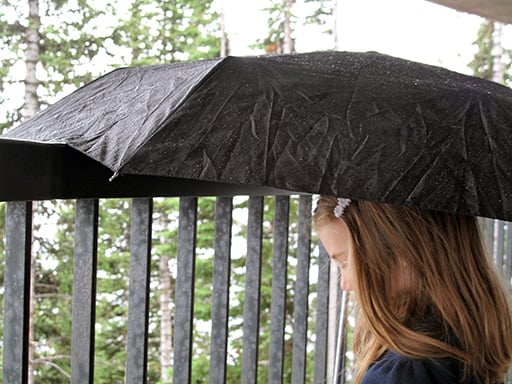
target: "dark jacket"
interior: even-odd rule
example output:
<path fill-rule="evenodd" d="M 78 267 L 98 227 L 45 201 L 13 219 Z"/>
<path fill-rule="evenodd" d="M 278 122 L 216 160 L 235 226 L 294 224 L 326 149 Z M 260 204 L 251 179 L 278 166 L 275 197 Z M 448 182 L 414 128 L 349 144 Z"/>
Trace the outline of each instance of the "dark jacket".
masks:
<path fill-rule="evenodd" d="M 456 360 L 450 358 L 438 359 L 413 359 L 388 350 L 375 362 L 370 365 L 362 380 L 362 384 L 455 384 L 459 383 L 468 384 L 476 384 L 471 380 L 462 382 L 462 368 L 461 363 Z"/>

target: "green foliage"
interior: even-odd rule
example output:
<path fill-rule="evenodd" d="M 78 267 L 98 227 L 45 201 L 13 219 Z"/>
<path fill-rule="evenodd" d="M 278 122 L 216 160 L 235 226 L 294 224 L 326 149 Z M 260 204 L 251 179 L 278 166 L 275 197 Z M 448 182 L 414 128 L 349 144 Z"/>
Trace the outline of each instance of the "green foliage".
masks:
<path fill-rule="evenodd" d="M 33 256 L 36 264 L 35 268 L 34 307 L 33 328 L 35 345 L 34 356 L 34 367 L 37 377 L 49 383 L 62 383 L 69 379 L 70 369 L 71 311 L 73 254 L 74 250 L 74 203 L 67 201 L 47 201 L 34 204 L 34 216 L 33 223 L 34 237 Z"/>
<path fill-rule="evenodd" d="M 488 80 L 493 80 L 495 71 L 493 63 L 493 52 L 495 45 L 493 38 L 493 35 L 495 31 L 495 25 L 493 21 L 487 20 L 481 24 L 478 32 L 476 41 L 473 44 L 477 46 L 478 50 L 475 54 L 473 59 L 467 66 L 473 70 L 473 74 Z M 508 50 L 504 49 L 502 62 L 504 63 L 504 77 L 503 82 L 508 84 L 512 80 L 512 76 L 510 73 L 512 54 L 512 50 Z"/>
<path fill-rule="evenodd" d="M 285 0 L 270 0 L 270 6 L 263 9 L 268 13 L 268 23 L 267 36 L 260 40 L 252 47 L 263 49 L 267 53 L 282 53 L 282 49 L 285 37 L 285 16 L 288 14 L 291 23 L 294 24 L 297 22 L 297 16 L 290 11 L 286 9 Z M 291 3 L 294 4 L 296 0 L 292 0 Z"/>
<path fill-rule="evenodd" d="M 99 217 L 98 247 L 96 315 L 97 319 L 95 344 L 95 372 L 98 382 L 119 383 L 124 383 L 124 364 L 126 356 L 125 351 L 127 328 L 128 304 L 128 284 L 130 255 L 129 251 L 130 237 L 130 200 L 122 199 L 107 199 L 101 201 Z"/>
<path fill-rule="evenodd" d="M 45 72 L 46 79 L 42 80 L 43 87 L 50 97 L 61 93 L 67 84 L 77 88 L 91 81 L 99 73 L 93 71 L 87 66 L 101 51 L 105 51 L 104 42 L 111 32 L 108 28 L 102 31 L 98 24 L 107 17 L 115 17 L 115 14 L 106 14 L 114 9 L 111 2 L 102 3 L 102 7 L 98 7 L 86 0 L 71 1 L 67 0 L 47 0 L 44 5 L 40 31 L 41 36 L 39 60 Z"/>
<path fill-rule="evenodd" d="M 153 288 L 150 293 L 150 316 L 149 320 L 150 326 L 148 356 L 148 376 L 151 382 L 155 382 L 161 378 L 160 373 L 160 350 L 161 346 L 160 337 L 160 330 L 163 314 L 160 307 L 159 301 L 161 295 L 169 295 L 171 303 L 171 312 L 174 308 L 173 299 L 175 295 L 175 280 L 176 276 L 172 272 L 175 266 L 177 252 L 178 234 L 179 199 L 173 198 L 165 199 L 154 199 L 153 218 L 153 231 L 151 263 L 151 285 Z M 162 267 L 164 267 L 161 263 L 162 258 L 167 258 L 170 262 L 165 266 L 169 270 L 171 291 L 166 293 L 162 287 Z"/>
<path fill-rule="evenodd" d="M 219 17 L 212 9 L 212 0 L 141 0 L 100 2 L 81 0 L 40 0 L 40 52 L 39 63 L 40 98 L 43 105 L 118 65 L 148 65 L 218 56 L 220 44 Z M 71 201 L 51 201 L 37 204 L 34 223 L 34 252 L 37 263 L 36 274 L 34 331 L 35 339 L 36 382 L 53 383 L 69 382 L 71 334 L 71 301 L 73 277 L 75 204 Z M 122 199 L 100 200 L 98 247 L 98 270 L 96 315 L 95 382 L 124 383 L 125 344 L 127 328 L 130 225 L 130 200 Z M 206 382 L 209 375 L 211 301 L 213 281 L 213 262 L 215 198 L 199 198 L 198 205 L 197 249 L 194 314 L 194 336 L 193 383 Z M 179 199 L 155 199 L 154 204 L 151 273 L 148 382 L 160 381 L 160 315 L 159 298 L 162 291 L 159 260 L 168 256 L 171 284 L 171 309 L 174 310 Z M 28 24 L 26 4 L 8 0 L 0 0 L 0 40 L 3 64 L 0 70 L 0 92 L 22 81 L 14 75 L 14 68 L 24 63 L 25 31 Z M 229 335 L 228 382 L 238 382 L 241 375 L 242 342 L 241 337 L 244 295 L 245 275 L 245 248 L 234 252 L 231 267 L 231 281 Z M 265 198 L 262 268 L 260 359 L 259 379 L 263 382 L 268 380 L 267 366 L 270 338 L 270 313 L 274 217 L 274 198 Z M 297 200 L 292 199 L 290 214 L 289 272 L 293 276 L 296 264 Z M 281 18 L 286 10 L 275 0 L 270 10 L 269 41 L 277 41 L 283 38 Z M 292 276 L 288 281 L 286 352 L 291 351 L 295 280 Z M 15 108 L 7 110 L 0 124 L 0 130 L 7 129 L 19 119 L 20 99 Z M 246 238 L 247 224 L 234 215 L 233 238 Z M 0 203 L 0 233 L 3 239 L 5 204 Z M 291 378 L 291 353 L 286 353 L 286 379 Z M 247 202 L 239 199 L 236 208 L 244 211 Z M 5 244 L 0 240 L 0 257 L 4 256 Z M 4 279 L 2 262 L 0 278 Z"/>
<path fill-rule="evenodd" d="M 14 123 L 21 121 L 21 107 L 15 109 L 11 111 L 6 111 L 4 120 L 2 122 L 0 119 L 0 135 L 6 132 L 12 127 Z M 1 96 L 0 97 L 0 106 L 4 101 L 5 99 Z"/>
<path fill-rule="evenodd" d="M 268 14 L 268 27 L 266 37 L 259 39 L 253 47 L 265 50 L 266 53 L 282 53 L 285 37 L 285 17 L 289 15 L 290 21 L 290 27 L 292 31 L 292 46 L 295 46 L 294 30 L 297 25 L 305 24 L 322 26 L 325 27 L 323 32 L 329 35 L 334 35 L 334 23 L 336 0 L 305 0 L 305 3 L 313 6 L 311 14 L 303 16 L 298 16 L 289 9 L 287 9 L 286 0 L 270 0 L 270 6 L 264 9 Z M 292 8 L 297 1 L 293 0 L 288 3 Z"/>
<path fill-rule="evenodd" d="M 493 78 L 492 51 L 493 45 L 492 36 L 494 29 L 494 24 L 490 21 L 485 21 L 479 28 L 477 39 L 474 43 L 478 48 L 478 52 L 476 53 L 474 58 L 468 65 L 472 70 L 473 68 L 474 75 L 490 80 Z"/>
<path fill-rule="evenodd" d="M 99 11 L 105 6 L 110 10 L 116 9 L 103 1 L 102 7 L 95 7 L 89 0 L 39 0 L 40 12 L 36 19 L 29 20 L 27 2 L 23 3 L 3 0 L 0 10 L 0 50 L 2 59 L 0 73 L 0 89 L 4 106 L 0 120 L 0 130 L 5 131 L 21 120 L 22 99 L 10 99 L 9 93 L 19 93 L 24 81 L 19 72 L 25 65 L 26 33 L 30 23 L 36 23 L 40 37 L 37 79 L 39 83 L 39 99 L 41 105 L 48 105 L 57 96 L 84 85 L 106 68 L 96 69 L 90 65 L 91 61 L 101 53 L 107 53 L 104 43 L 111 32 L 107 29 L 100 31 L 101 19 L 106 16 L 105 11 Z"/>
<path fill-rule="evenodd" d="M 327 26 L 327 30 L 323 31 L 331 36 L 334 32 L 332 28 L 333 20 L 335 16 L 335 12 L 336 0 L 305 0 L 305 3 L 311 3 L 316 6 L 312 14 L 306 17 L 306 23 L 318 25 Z M 329 23 L 331 25 L 329 28 Z"/>
<path fill-rule="evenodd" d="M 12 88 L 20 85 L 20 80 L 14 76 L 14 69 L 16 64 L 22 63 L 24 59 L 21 49 L 23 45 L 26 28 L 21 22 L 26 16 L 23 13 L 21 7 L 17 1 L 1 0 L 0 3 L 0 97 L 0 106 L 4 106 L 10 101 L 10 97 L 7 93 Z M 17 106 L 13 108 L 0 108 L 0 111 L 4 110 L 4 115 L 0 119 L 0 134 L 7 130 L 16 122 L 20 121 L 21 105 L 18 100 Z"/>
<path fill-rule="evenodd" d="M 220 50 L 219 14 L 212 11 L 212 0 L 143 0 L 132 2 L 129 11 L 129 18 L 122 20 L 112 34 L 112 38 L 115 44 L 129 48 L 129 57 L 125 59 L 131 65 L 140 65 L 161 64 L 170 62 L 194 60 L 205 58 L 218 57 Z"/>

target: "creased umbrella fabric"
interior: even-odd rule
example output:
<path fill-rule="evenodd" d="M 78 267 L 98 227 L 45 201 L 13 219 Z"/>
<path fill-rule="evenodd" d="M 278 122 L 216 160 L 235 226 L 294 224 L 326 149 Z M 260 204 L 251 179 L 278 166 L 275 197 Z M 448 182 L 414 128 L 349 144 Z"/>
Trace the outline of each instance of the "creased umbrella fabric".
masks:
<path fill-rule="evenodd" d="M 115 175 L 132 174 L 178 177 L 243 184 L 264 185 L 296 192 L 319 193 L 512 220 L 512 90 L 499 84 L 435 67 L 376 53 L 317 52 L 304 54 L 249 57 L 231 57 L 195 62 L 116 70 L 82 88 L 8 133 L 6 137 L 53 142 L 64 142 L 109 167 Z"/>

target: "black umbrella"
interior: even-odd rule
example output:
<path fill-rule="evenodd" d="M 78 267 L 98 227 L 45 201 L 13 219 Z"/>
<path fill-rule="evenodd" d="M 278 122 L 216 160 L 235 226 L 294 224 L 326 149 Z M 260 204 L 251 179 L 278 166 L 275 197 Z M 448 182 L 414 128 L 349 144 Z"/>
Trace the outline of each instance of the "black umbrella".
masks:
<path fill-rule="evenodd" d="M 110 168 L 114 178 L 120 175 L 144 175 L 262 186 L 300 192 L 325 194 L 512 220 L 512 90 L 498 84 L 435 67 L 375 53 L 319 52 L 303 54 L 251 57 L 230 57 L 195 62 L 143 67 L 118 69 L 88 84 L 9 132 L 4 137 L 66 144 Z"/>

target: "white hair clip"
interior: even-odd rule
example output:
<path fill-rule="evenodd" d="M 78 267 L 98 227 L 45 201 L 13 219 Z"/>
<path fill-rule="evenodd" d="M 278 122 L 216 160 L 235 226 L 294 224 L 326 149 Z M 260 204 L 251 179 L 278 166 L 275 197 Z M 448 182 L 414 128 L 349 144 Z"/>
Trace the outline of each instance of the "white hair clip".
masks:
<path fill-rule="evenodd" d="M 338 198 L 337 201 L 337 203 L 333 210 L 334 216 L 338 218 L 340 218 L 343 214 L 346 208 L 350 205 L 351 201 L 350 199 L 342 198 Z"/>

